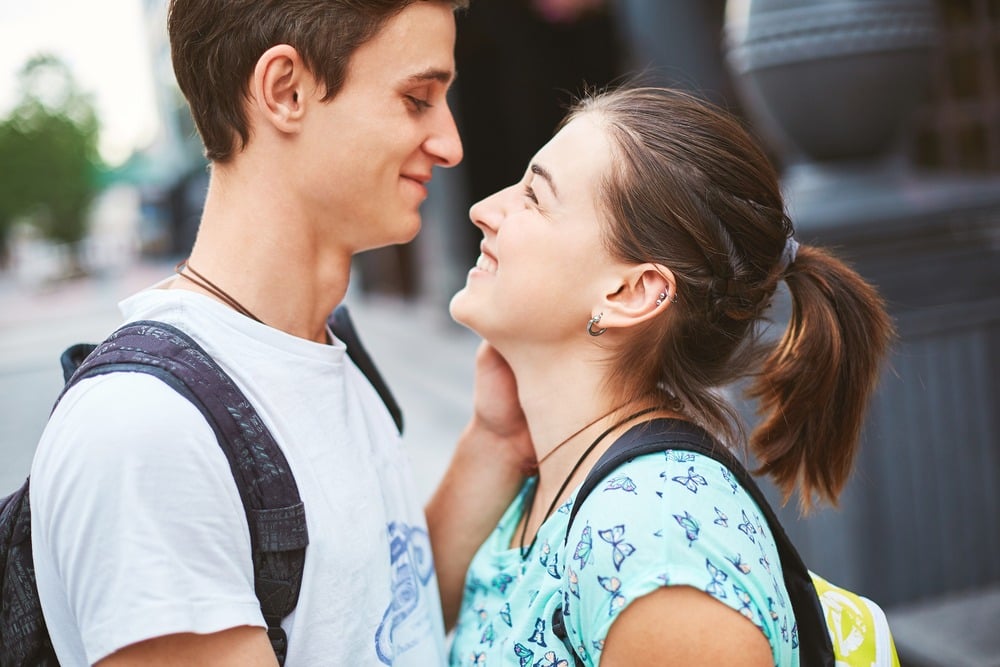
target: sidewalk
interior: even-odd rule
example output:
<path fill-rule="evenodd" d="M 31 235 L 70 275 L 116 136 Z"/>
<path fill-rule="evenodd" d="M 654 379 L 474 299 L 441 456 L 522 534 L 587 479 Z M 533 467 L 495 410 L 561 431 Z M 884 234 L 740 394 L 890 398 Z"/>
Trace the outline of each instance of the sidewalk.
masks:
<path fill-rule="evenodd" d="M 173 263 L 141 261 L 118 273 L 34 290 L 16 283 L 9 274 L 0 274 L 0 497 L 16 487 L 27 474 L 34 448 L 63 381 L 57 357 L 68 345 L 83 341 L 97 342 L 121 323 L 116 302 L 172 274 Z M 405 422 L 404 439 L 412 458 L 418 491 L 424 499 L 433 491 L 448 461 L 454 443 L 471 410 L 472 365 L 478 337 L 450 321 L 445 308 L 387 298 L 367 298 L 350 290 L 346 301 L 365 344 L 404 411 Z"/>

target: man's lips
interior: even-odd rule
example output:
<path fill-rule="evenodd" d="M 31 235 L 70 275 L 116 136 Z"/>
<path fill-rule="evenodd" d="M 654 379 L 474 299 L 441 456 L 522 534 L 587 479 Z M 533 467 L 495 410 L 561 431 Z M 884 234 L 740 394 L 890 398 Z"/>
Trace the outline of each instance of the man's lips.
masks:
<path fill-rule="evenodd" d="M 418 173 L 414 174 L 402 174 L 401 179 L 415 185 L 419 190 L 421 199 L 428 197 L 428 189 L 426 184 L 431 180 L 431 176 L 428 174 L 423 174 Z"/>
<path fill-rule="evenodd" d="M 412 180 L 422 185 L 426 185 L 431 179 L 431 174 L 403 174 L 402 177 L 407 179 Z"/>

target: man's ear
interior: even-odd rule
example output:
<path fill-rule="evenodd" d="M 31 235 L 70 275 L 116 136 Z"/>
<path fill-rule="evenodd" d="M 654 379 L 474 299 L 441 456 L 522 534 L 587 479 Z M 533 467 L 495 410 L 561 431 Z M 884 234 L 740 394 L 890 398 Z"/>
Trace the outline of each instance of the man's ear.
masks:
<path fill-rule="evenodd" d="M 672 271 L 661 265 L 650 263 L 629 267 L 623 273 L 615 291 L 606 294 L 602 304 L 595 309 L 595 313 L 604 312 L 599 325 L 606 328 L 623 328 L 637 325 L 664 312 L 676 299 L 676 280 Z"/>
<path fill-rule="evenodd" d="M 307 94 L 315 85 L 314 79 L 296 49 L 285 43 L 270 48 L 261 55 L 254 69 L 250 93 L 251 100 L 260 121 L 268 123 L 280 132 L 289 133 L 297 132 L 301 125 Z"/>

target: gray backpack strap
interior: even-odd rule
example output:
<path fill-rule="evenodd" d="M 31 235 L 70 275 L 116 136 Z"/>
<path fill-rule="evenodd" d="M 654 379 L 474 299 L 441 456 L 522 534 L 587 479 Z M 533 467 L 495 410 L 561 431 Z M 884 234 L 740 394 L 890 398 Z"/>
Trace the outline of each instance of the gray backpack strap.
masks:
<path fill-rule="evenodd" d="M 308 537 L 304 508 L 293 476 L 283 453 L 249 401 L 226 373 L 193 339 L 174 327 L 160 322 L 140 321 L 123 326 L 95 349 L 71 376 L 63 393 L 82 379 L 114 372 L 142 372 L 159 378 L 191 401 L 202 413 L 213 430 L 228 461 L 239 491 L 250 531 L 256 593 L 279 664 L 283 664 L 287 651 L 287 638 L 280 623 L 296 606 L 301 585 Z M 74 346 L 63 356 L 64 371 L 72 366 L 87 347 Z"/>
<path fill-rule="evenodd" d="M 16 492 L 0 500 L 0 665 L 14 667 L 59 667 L 56 659 L 42 611 L 37 589 L 32 554 L 29 493 L 29 480 L 26 480 Z"/>
<path fill-rule="evenodd" d="M 371 358 L 362 344 L 353 324 L 346 306 L 342 305 L 337 307 L 328 319 L 328 325 L 338 339 L 345 343 L 348 355 L 355 364 L 363 373 L 375 389 L 389 412 L 400 434 L 403 432 L 403 414 L 391 391 L 374 364 Z"/>

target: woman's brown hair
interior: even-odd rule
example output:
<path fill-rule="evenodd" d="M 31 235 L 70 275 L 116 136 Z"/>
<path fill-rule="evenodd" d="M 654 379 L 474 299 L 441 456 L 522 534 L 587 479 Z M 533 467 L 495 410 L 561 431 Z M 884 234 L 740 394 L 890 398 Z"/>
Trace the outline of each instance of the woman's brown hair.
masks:
<path fill-rule="evenodd" d="M 206 158 L 224 164 L 251 139 L 245 109 L 249 82 L 257 61 L 268 48 L 280 44 L 289 44 L 297 50 L 309 68 L 325 85 L 325 100 L 332 99 L 343 86 L 351 56 L 363 44 L 376 35 L 386 22 L 414 2 L 436 0 L 225 0 L 171 0 L 168 15 L 168 28 L 175 78 L 190 107 L 191 113 L 204 144 Z M 453 8 L 466 8 L 469 0 L 449 0 Z"/>
<path fill-rule="evenodd" d="M 793 260 L 793 226 L 785 212 L 777 174 L 761 147 L 733 117 L 692 95 L 660 88 L 626 88 L 587 97 L 576 105 L 564 123 L 581 114 L 593 114 L 612 140 L 613 160 L 599 198 L 610 220 L 605 240 L 614 257 L 634 263 L 654 262 L 671 269 L 676 279 L 676 301 L 617 349 L 610 381 L 628 399 L 654 395 L 726 441 L 739 443 L 746 438 L 737 410 L 725 399 L 723 389 L 748 378 L 747 396 L 757 399 L 761 422 L 749 438 L 749 446 L 760 465 L 757 471 L 769 474 L 787 499 L 798 486 L 803 511 L 810 510 L 815 496 L 834 505 L 852 469 L 867 403 L 878 381 L 880 364 L 893 337 L 893 325 L 876 290 L 827 250 L 802 244 Z M 792 304 L 789 324 L 777 345 L 762 338 L 766 317 L 780 280 L 786 281 Z"/>

